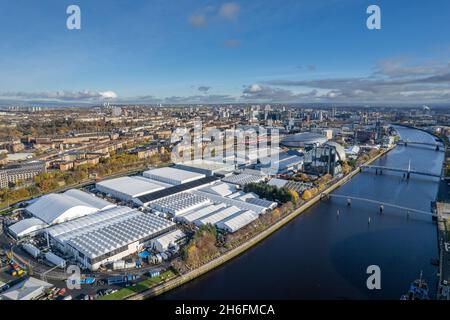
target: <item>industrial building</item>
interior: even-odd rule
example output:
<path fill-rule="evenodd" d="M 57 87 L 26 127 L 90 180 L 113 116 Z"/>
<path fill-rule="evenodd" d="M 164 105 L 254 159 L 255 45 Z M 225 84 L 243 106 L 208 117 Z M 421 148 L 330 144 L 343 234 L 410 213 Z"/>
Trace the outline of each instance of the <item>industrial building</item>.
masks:
<path fill-rule="evenodd" d="M 246 211 L 242 213 L 241 214 L 232 216 L 217 223 L 217 227 L 220 229 L 224 230 L 231 233 L 238 231 L 238 230 L 254 221 L 258 218 L 258 215 L 256 214 L 252 211 Z"/>
<path fill-rule="evenodd" d="M 179 215 L 211 203 L 211 200 L 204 196 L 194 194 L 187 192 L 184 192 L 175 194 L 169 196 L 152 202 L 149 206 L 153 209 L 157 211 L 170 214 L 175 217 Z"/>
<path fill-rule="evenodd" d="M 198 210 L 196 210 L 183 214 L 180 215 L 176 217 L 176 221 L 187 223 L 193 223 L 197 220 L 219 210 L 227 207 L 227 205 L 223 203 L 209 205 L 202 208 Z"/>
<path fill-rule="evenodd" d="M 200 173 L 178 169 L 173 167 L 162 167 L 164 168 L 159 168 L 146 171 L 143 174 L 144 177 L 148 178 L 165 183 L 173 185 L 179 185 L 194 181 L 206 177 L 206 175 Z"/>
<path fill-rule="evenodd" d="M 224 176 L 234 171 L 235 168 L 234 163 L 229 164 L 225 163 L 201 159 L 196 160 L 188 161 L 184 162 L 175 164 L 175 168 L 195 172 L 209 176 L 215 175 L 220 176 Z"/>
<path fill-rule="evenodd" d="M 213 184 L 220 179 L 216 178 L 218 177 L 212 176 L 207 177 L 196 180 L 182 184 L 178 185 L 171 186 L 165 189 L 151 193 L 146 194 L 138 197 L 133 200 L 133 202 L 141 206 L 149 206 L 149 204 L 157 200 L 173 195 L 187 191 L 191 191 Z"/>
<path fill-rule="evenodd" d="M 281 174 L 295 171 L 302 170 L 304 161 L 303 153 L 299 152 L 295 150 L 287 150 L 289 151 L 280 152 L 277 158 L 271 160 L 271 162 L 266 164 L 260 164 L 255 167 L 270 175 Z"/>
<path fill-rule="evenodd" d="M 266 176 L 264 173 L 253 170 L 245 170 L 244 172 L 226 177 L 221 180 L 224 182 L 234 184 L 243 187 L 248 184 L 251 183 L 258 183 L 266 180 Z"/>
<path fill-rule="evenodd" d="M 84 267 L 94 271 L 100 267 L 114 262 L 135 253 L 143 248 L 150 240 L 163 234 L 175 228 L 175 224 L 169 220 L 161 218 L 153 214 L 146 213 L 126 207 L 118 207 L 103 211 L 47 229 L 47 234 L 51 244 L 63 252 L 72 256 Z"/>
<path fill-rule="evenodd" d="M 177 229 L 150 240 L 150 244 L 149 247 L 161 253 L 167 251 L 172 248 L 176 251 L 179 247 L 179 245 L 186 237 L 186 235 L 181 230 Z"/>
<path fill-rule="evenodd" d="M 238 192 L 234 194 L 227 196 L 221 196 L 211 193 L 207 192 L 207 190 L 200 190 L 192 192 L 196 194 L 204 196 L 208 198 L 215 203 L 223 203 L 229 206 L 235 206 L 243 210 L 248 210 L 253 211 L 258 214 L 264 214 L 268 210 L 275 208 L 278 205 L 274 202 L 258 198 L 256 195 L 242 192 Z"/>
<path fill-rule="evenodd" d="M 239 208 L 235 206 L 231 206 L 217 211 L 202 218 L 195 221 L 194 223 L 199 226 L 210 224 L 214 225 L 219 222 L 232 216 L 236 216 L 236 215 L 244 212 Z"/>
<path fill-rule="evenodd" d="M 115 198 L 120 200 L 129 202 L 134 200 L 134 199 L 144 195 L 159 191 L 171 186 L 170 184 L 166 184 L 161 182 L 149 179 L 143 177 L 135 176 L 133 177 L 122 177 L 103 181 L 96 184 L 96 189 L 101 192 L 109 195 Z"/>
<path fill-rule="evenodd" d="M 60 194 L 49 194 L 43 196 L 26 208 L 26 211 L 33 216 L 41 220 L 45 223 L 49 225 L 57 224 L 87 215 L 114 207 L 115 205 L 109 202 L 82 191 L 73 189 Z"/>
<path fill-rule="evenodd" d="M 0 294 L 0 300 L 12 300 L 16 301 L 27 300 L 35 300 L 43 296 L 48 289 L 54 287 L 54 285 L 38 279 L 31 277 L 29 277 L 24 280 L 14 285 L 10 288 Z"/>
<path fill-rule="evenodd" d="M 29 219 L 24 219 L 10 226 L 9 225 L 8 231 L 10 235 L 11 235 L 16 239 L 20 239 L 27 236 L 32 236 L 36 235 L 39 231 L 49 226 L 48 225 L 48 224 L 37 218 L 27 218 Z"/>
<path fill-rule="evenodd" d="M 253 220 L 249 219 L 251 210 L 253 216 L 257 217 L 267 211 L 276 207 L 277 203 L 259 198 L 256 194 L 242 192 L 235 185 L 217 181 L 207 184 L 195 189 L 189 189 L 180 193 L 172 194 L 166 194 L 162 197 L 153 199 L 145 205 L 157 213 L 169 214 L 178 222 L 193 224 L 199 226 L 208 224 L 212 224 L 219 227 L 219 222 L 223 222 L 229 218 L 238 216 L 244 214 L 242 219 L 232 220 L 225 230 L 237 230 Z M 227 225 L 221 224 L 225 227 Z"/>

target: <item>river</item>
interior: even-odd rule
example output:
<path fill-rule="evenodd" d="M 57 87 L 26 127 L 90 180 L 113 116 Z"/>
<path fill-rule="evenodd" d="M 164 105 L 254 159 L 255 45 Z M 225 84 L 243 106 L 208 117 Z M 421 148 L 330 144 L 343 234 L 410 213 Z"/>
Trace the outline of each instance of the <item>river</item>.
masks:
<path fill-rule="evenodd" d="M 435 295 L 438 268 L 430 264 L 430 259 L 438 257 L 437 234 L 436 225 L 428 219 L 407 218 L 403 210 L 385 207 L 385 213 L 380 216 L 378 205 L 354 200 L 349 208 L 345 199 L 335 198 L 314 206 L 264 241 L 233 260 L 201 277 L 163 295 L 159 299 L 396 299 L 407 291 L 411 282 L 419 276 L 421 270 L 430 287 L 430 296 Z M 412 175 L 409 181 L 405 180 L 402 173 L 386 172 L 379 176 L 369 170 L 356 176 L 348 183 L 334 192 L 338 194 L 372 199 L 430 212 L 430 202 L 436 199 L 439 178 Z M 435 151 L 433 147 L 408 145 L 397 147 L 387 155 L 376 161 L 375 165 L 407 168 L 409 160 L 413 169 L 440 173 L 444 153 Z M 369 290 L 366 285 L 367 275 L 366 270 L 369 265 L 378 265 L 381 270 L 381 290 Z M 398 127 L 398 131 L 403 139 L 430 141 L 435 140 L 431 135 L 414 129 Z"/>

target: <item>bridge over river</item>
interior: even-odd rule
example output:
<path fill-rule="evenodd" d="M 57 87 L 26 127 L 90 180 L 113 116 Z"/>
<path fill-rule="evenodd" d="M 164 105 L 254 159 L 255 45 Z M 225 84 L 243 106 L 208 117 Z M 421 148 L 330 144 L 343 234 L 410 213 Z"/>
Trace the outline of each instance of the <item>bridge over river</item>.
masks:
<path fill-rule="evenodd" d="M 342 195 L 330 193 L 331 194 L 323 194 L 323 198 L 339 198 L 346 199 L 349 205 L 353 201 L 361 201 L 376 204 L 380 206 L 393 208 L 398 209 L 405 212 L 405 217 L 413 217 L 412 213 L 417 214 L 423 218 L 435 219 L 437 216 L 436 214 L 422 210 L 420 210 L 399 205 L 382 201 L 361 197 Z"/>

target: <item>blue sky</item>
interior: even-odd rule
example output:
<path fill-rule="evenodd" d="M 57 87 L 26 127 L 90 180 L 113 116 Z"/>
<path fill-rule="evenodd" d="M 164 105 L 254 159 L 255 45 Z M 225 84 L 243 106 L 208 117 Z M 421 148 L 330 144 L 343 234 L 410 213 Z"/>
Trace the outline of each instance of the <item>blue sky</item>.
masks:
<path fill-rule="evenodd" d="M 45 101 L 98 102 L 102 101 L 155 103 L 196 102 L 351 102 L 440 102 L 450 100 L 450 1 L 446 0 L 423 1 L 419 0 L 374 1 L 356 0 L 256 0 L 236 1 L 166 0 L 70 0 L 0 0 L 0 99 L 16 101 Z M 82 30 L 67 30 L 66 25 L 66 8 L 73 3 L 81 7 Z M 371 4 L 380 5 L 382 15 L 382 30 L 366 29 L 367 7 Z"/>

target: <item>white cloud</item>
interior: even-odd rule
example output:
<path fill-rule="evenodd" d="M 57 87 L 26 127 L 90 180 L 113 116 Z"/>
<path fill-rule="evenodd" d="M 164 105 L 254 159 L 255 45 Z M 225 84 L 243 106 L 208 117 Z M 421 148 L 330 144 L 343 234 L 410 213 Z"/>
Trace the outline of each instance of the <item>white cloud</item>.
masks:
<path fill-rule="evenodd" d="M 111 91 L 106 91 L 104 92 L 99 92 L 100 95 L 105 99 L 117 99 L 118 97 L 118 96 L 115 92 Z"/>
<path fill-rule="evenodd" d="M 197 27 L 205 27 L 207 24 L 207 20 L 205 15 L 201 14 L 192 14 L 192 15 L 188 17 L 188 21 L 192 26 Z"/>
<path fill-rule="evenodd" d="M 259 85 L 258 84 L 255 84 L 251 85 L 251 86 L 247 88 L 247 92 L 250 93 L 255 93 L 260 92 L 264 89 Z"/>
<path fill-rule="evenodd" d="M 233 20 L 237 19 L 237 17 L 240 11 L 240 7 L 237 3 L 231 2 L 227 2 L 229 3 L 225 3 L 220 7 L 219 12 L 219 16 L 228 20 Z"/>
<path fill-rule="evenodd" d="M 46 101 L 50 100 L 59 101 L 76 101 L 74 102 L 82 101 L 86 102 L 93 101 L 100 101 L 106 99 L 117 99 L 118 95 L 113 91 L 102 91 L 102 92 L 90 90 L 84 90 L 80 91 L 56 91 L 36 92 L 32 93 L 26 92 L 11 92 L 1 93 L 0 96 L 19 100 L 41 100 Z"/>

